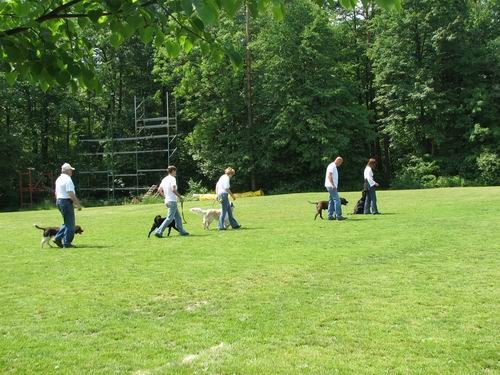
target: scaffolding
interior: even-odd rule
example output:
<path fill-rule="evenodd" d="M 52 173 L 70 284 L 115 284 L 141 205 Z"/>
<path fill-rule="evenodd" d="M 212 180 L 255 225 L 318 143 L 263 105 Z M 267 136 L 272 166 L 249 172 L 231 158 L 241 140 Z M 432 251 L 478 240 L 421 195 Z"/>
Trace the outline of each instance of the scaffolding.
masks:
<path fill-rule="evenodd" d="M 134 135 L 114 137 L 112 126 L 105 138 L 92 138 L 80 139 L 81 148 L 88 150 L 79 154 L 97 168 L 79 171 L 77 175 L 82 175 L 82 181 L 87 177 L 87 184 L 80 182 L 79 191 L 96 191 L 107 192 L 108 199 L 116 199 L 115 192 L 122 191 L 135 192 L 135 196 L 139 196 L 141 192 L 149 191 L 153 182 L 157 183 L 160 176 L 165 174 L 166 166 L 170 165 L 172 158 L 176 152 L 175 141 L 177 137 L 177 105 L 175 97 L 171 97 L 167 91 L 160 115 L 149 108 L 147 99 L 134 97 Z M 125 163 L 119 158 L 128 158 Z M 94 182 L 100 177 L 101 183 Z"/>
<path fill-rule="evenodd" d="M 27 171 L 19 171 L 19 203 L 21 208 L 26 208 L 24 207 L 33 208 L 34 195 L 45 195 L 54 196 L 54 175 L 50 172 L 35 172 L 35 168 L 27 168 Z"/>

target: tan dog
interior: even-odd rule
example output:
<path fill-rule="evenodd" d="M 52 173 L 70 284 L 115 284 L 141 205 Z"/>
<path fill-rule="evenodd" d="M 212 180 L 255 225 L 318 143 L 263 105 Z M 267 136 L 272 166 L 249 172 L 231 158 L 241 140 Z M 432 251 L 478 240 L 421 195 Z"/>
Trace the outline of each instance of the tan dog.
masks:
<path fill-rule="evenodd" d="M 203 216 L 203 227 L 205 230 L 209 230 L 210 225 L 214 220 L 219 221 L 222 210 L 220 209 L 204 209 L 196 207 L 190 209 L 191 212 L 199 215 Z M 226 229 L 229 227 L 229 218 L 227 214 L 223 224 Z M 233 203 L 231 203 L 231 209 L 235 209 Z"/>

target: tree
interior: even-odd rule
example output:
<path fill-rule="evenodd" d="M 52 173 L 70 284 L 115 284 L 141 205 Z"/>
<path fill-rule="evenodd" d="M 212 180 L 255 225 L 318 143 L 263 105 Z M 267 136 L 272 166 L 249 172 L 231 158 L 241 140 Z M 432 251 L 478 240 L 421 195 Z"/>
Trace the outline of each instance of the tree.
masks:
<path fill-rule="evenodd" d="M 181 50 L 188 51 L 195 45 L 202 47 L 207 55 L 217 56 L 224 52 L 237 64 L 241 62 L 241 58 L 235 53 L 232 46 L 219 43 L 214 40 L 212 31 L 219 21 L 219 16 L 223 13 L 232 18 L 242 7 L 242 0 L 107 0 L 103 1 L 81 0 L 14 0 L 0 3 L 0 72 L 4 72 L 8 83 L 12 84 L 18 79 L 37 83 L 46 92 L 50 86 L 61 85 L 70 85 L 75 89 L 78 84 L 97 91 L 99 85 L 94 73 L 94 61 L 92 33 L 98 30 L 110 30 L 110 44 L 117 47 L 133 35 L 137 35 L 146 43 L 152 43 L 157 46 L 165 46 L 170 57 L 176 57 Z M 276 17 L 283 17 L 284 4 L 283 0 L 248 0 L 249 9 L 255 15 L 271 7 Z M 398 7 L 400 0 L 375 0 L 385 7 Z M 352 6 L 355 0 L 340 0 L 346 6 Z"/>
<path fill-rule="evenodd" d="M 207 178 L 213 178 L 228 164 L 239 169 L 238 180 L 249 186 L 251 168 L 258 170 L 257 186 L 282 189 L 285 181 L 293 189 L 289 183 L 290 176 L 305 175 L 310 176 L 303 185 L 294 188 L 304 189 L 314 185 L 322 178 L 324 164 L 334 153 L 347 153 L 355 155 L 357 150 L 364 147 L 364 137 L 367 132 L 366 111 L 356 103 L 353 87 L 344 68 L 345 56 L 340 53 L 344 40 L 341 31 L 332 27 L 330 20 L 319 7 L 308 1 L 301 0 L 288 5 L 286 17 L 281 23 L 264 16 L 254 22 L 253 41 L 250 45 L 253 63 L 253 128 L 247 128 L 245 97 L 245 71 L 231 69 L 225 57 L 220 63 L 203 60 L 198 51 L 176 63 L 166 63 L 161 57 L 157 59 L 160 66 L 157 70 L 166 81 L 179 74 L 175 91 L 185 106 L 181 115 L 193 124 L 193 129 L 188 138 L 192 155 Z M 216 37 L 229 44 L 244 37 L 245 19 L 241 16 L 220 26 Z M 360 167 L 359 160 L 350 159 L 354 174 Z M 346 180 L 358 178 L 351 175 Z M 253 161 L 253 152 L 257 157 Z"/>
<path fill-rule="evenodd" d="M 467 1 L 450 2 L 418 1 L 408 0 L 404 5 L 404 11 L 396 15 L 380 14 L 376 21 L 376 41 L 370 53 L 374 61 L 376 100 L 379 106 L 379 120 L 384 132 L 391 138 L 391 146 L 399 161 L 399 169 L 413 156 L 428 157 L 438 161 L 441 174 L 448 175 L 459 174 L 474 178 L 475 160 L 481 145 L 494 144 L 494 131 L 488 130 L 497 127 L 494 118 L 498 118 L 500 109 L 498 98 L 498 60 L 491 49 L 492 43 L 498 36 L 498 22 L 491 22 L 494 17 L 494 2 L 475 3 Z M 489 15 L 489 26 L 485 22 L 485 13 Z"/>

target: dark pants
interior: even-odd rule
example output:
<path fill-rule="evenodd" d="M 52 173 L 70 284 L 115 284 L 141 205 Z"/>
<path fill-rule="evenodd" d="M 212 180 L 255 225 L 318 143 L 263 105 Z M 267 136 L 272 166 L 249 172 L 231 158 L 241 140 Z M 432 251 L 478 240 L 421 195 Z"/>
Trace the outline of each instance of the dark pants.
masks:
<path fill-rule="evenodd" d="M 57 240 L 62 240 L 63 246 L 67 246 L 70 245 L 74 237 L 75 227 L 75 215 L 74 210 L 73 203 L 71 199 L 57 199 L 56 204 L 63 217 L 64 224 L 61 227 L 54 239 Z"/>
<path fill-rule="evenodd" d="M 369 187 L 366 192 L 366 196 L 364 208 L 364 214 L 370 214 L 370 208 L 372 214 L 376 214 L 378 213 L 377 202 L 375 186 Z"/>

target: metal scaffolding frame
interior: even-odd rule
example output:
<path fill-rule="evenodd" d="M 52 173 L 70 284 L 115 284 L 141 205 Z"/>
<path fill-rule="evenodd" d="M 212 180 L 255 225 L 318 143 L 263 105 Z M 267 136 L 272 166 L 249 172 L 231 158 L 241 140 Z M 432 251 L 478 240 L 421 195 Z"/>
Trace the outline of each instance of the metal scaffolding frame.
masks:
<path fill-rule="evenodd" d="M 171 97 L 167 91 L 162 116 L 147 117 L 146 97 L 139 99 L 134 95 L 134 136 L 114 137 L 112 127 L 105 138 L 88 138 L 79 140 L 81 146 L 94 144 L 98 147 L 106 147 L 106 150 L 89 152 L 81 152 L 80 155 L 86 158 L 98 157 L 102 159 L 100 164 L 105 166 L 105 168 L 79 171 L 78 175 L 88 175 L 88 184 L 78 188 L 82 191 L 106 191 L 109 199 L 115 200 L 115 191 L 135 191 L 136 196 L 143 191 L 148 191 L 151 186 L 143 184 L 143 180 L 148 174 L 166 171 L 166 165 L 170 165 L 171 159 L 176 152 L 175 141 L 177 137 L 177 105 L 175 97 Z M 115 166 L 117 159 L 120 155 L 134 155 L 135 169 L 126 171 L 119 167 Z M 90 182 L 90 177 L 103 174 L 107 180 L 106 186 L 93 186 Z M 141 163 L 141 155 L 149 155 L 157 155 L 154 165 Z M 134 184 L 122 184 L 118 187 L 116 179 L 121 177 L 133 178 Z M 143 143 L 147 141 L 161 143 L 153 146 Z M 106 168 L 103 158 L 109 158 L 107 164 L 112 167 Z"/>
<path fill-rule="evenodd" d="M 34 195 L 39 195 L 43 194 L 47 195 L 54 196 L 54 177 L 52 172 L 35 172 L 35 168 L 31 167 L 24 171 L 19 171 L 19 203 L 21 208 L 27 207 L 32 208 L 34 200 Z"/>

